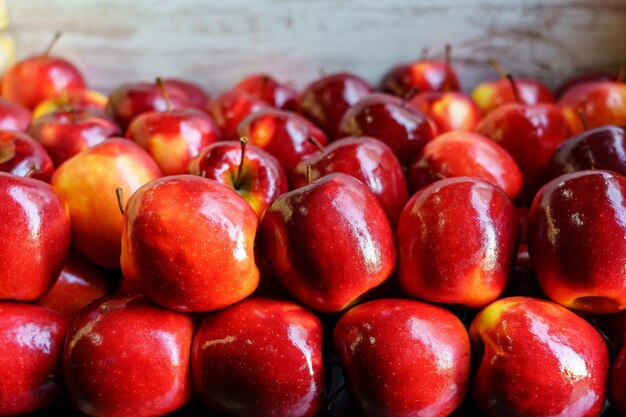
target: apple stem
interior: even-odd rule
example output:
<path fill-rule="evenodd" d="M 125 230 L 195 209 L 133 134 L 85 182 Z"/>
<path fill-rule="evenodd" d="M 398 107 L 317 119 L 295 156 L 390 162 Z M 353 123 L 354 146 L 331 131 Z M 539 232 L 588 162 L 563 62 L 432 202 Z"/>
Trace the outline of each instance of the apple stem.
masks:
<path fill-rule="evenodd" d="M 308 186 L 311 182 L 311 165 L 307 164 L 306 169 L 306 182 Z"/>
<path fill-rule="evenodd" d="M 314 137 L 313 136 L 309 136 L 308 139 L 309 142 L 316 146 L 318 150 L 323 151 L 324 148 L 322 144 Z"/>
<path fill-rule="evenodd" d="M 621 83 L 625 81 L 626 77 L 626 67 L 621 67 L 618 73 L 618 75 L 616 81 L 616 82 Z"/>
<path fill-rule="evenodd" d="M 420 91 L 418 86 L 412 86 L 403 96 L 400 104 L 400 108 L 404 108 L 407 102 L 413 98 Z"/>
<path fill-rule="evenodd" d="M 120 212 L 123 216 L 125 213 L 125 212 L 123 200 L 123 189 L 121 188 L 116 188 L 116 193 L 118 205 Z"/>
<path fill-rule="evenodd" d="M 585 113 L 583 109 L 578 109 L 577 113 L 578 113 L 581 124 L 582 124 L 585 131 L 589 129 L 589 128 Z"/>
<path fill-rule="evenodd" d="M 452 47 L 450 44 L 446 44 L 445 47 L 444 57 L 445 67 L 445 72 L 446 76 L 443 85 L 444 92 L 447 92 L 451 90 L 451 82 L 449 74 L 450 73 L 451 65 L 451 55 Z"/>
<path fill-rule="evenodd" d="M 264 75 L 263 74 L 261 82 L 262 81 L 261 87 L 259 93 L 259 98 L 262 99 L 265 95 L 266 90 L 269 83 L 270 78 L 268 75 Z"/>
<path fill-rule="evenodd" d="M 438 180 L 443 180 L 448 178 L 442 174 L 438 172 L 437 171 L 434 175 Z"/>
<path fill-rule="evenodd" d="M 490 59 L 487 59 L 487 63 L 497 72 L 501 79 L 502 78 L 507 78 L 508 74 L 508 73 L 500 63 L 496 60 L 492 58 L 488 58 Z"/>
<path fill-rule="evenodd" d="M 156 83 L 160 89 L 166 104 L 166 110 L 168 113 L 171 112 L 171 104 L 169 94 L 166 86 L 164 81 L 159 77 L 156 78 Z"/>
<path fill-rule="evenodd" d="M 72 123 L 76 124 L 77 122 L 77 114 L 76 109 L 73 105 L 69 105 L 69 107 L 68 109 L 71 115 L 72 121 Z"/>
<path fill-rule="evenodd" d="M 512 74 L 507 74 L 506 77 L 510 84 L 512 89 L 515 100 L 515 102 L 519 104 L 520 102 L 519 90 L 518 89 L 513 76 Z"/>
<path fill-rule="evenodd" d="M 425 47 L 422 47 L 419 58 L 420 61 L 423 61 L 427 59 L 429 54 L 429 50 L 428 46 L 423 46 Z"/>
<path fill-rule="evenodd" d="M 248 140 L 245 136 L 240 138 L 241 149 L 241 153 L 240 162 L 238 168 L 237 175 L 235 183 L 235 189 L 239 189 L 239 188 L 241 184 L 243 168 L 244 164 L 245 154 L 246 147 Z"/>
<path fill-rule="evenodd" d="M 38 164 L 34 164 L 24 175 L 24 177 L 29 177 L 33 174 L 41 172 L 41 169 L 39 165 Z"/>
<path fill-rule="evenodd" d="M 331 409 L 334 403 L 338 397 L 346 388 L 346 384 L 344 383 L 338 387 L 329 397 L 326 405 L 326 409 L 327 411 L 331 411 Z"/>
<path fill-rule="evenodd" d="M 50 42 L 42 55 L 43 57 L 47 57 L 51 54 L 52 49 L 62 35 L 62 32 L 59 30 L 54 33 L 52 40 Z"/>

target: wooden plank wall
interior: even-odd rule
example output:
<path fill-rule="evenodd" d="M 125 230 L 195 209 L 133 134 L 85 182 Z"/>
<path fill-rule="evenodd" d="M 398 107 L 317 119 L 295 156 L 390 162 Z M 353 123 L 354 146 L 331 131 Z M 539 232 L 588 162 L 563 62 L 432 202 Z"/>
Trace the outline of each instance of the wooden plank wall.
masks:
<path fill-rule="evenodd" d="M 108 92 L 122 82 L 151 79 L 157 75 L 185 77 L 197 81 L 214 93 L 227 88 L 250 72 L 268 71 L 300 87 L 318 76 L 319 72 L 352 71 L 375 83 L 394 62 L 414 59 L 425 45 L 435 54 L 441 54 L 446 43 L 453 45 L 453 54 L 465 91 L 494 73 L 484 63 L 486 58 L 495 56 L 518 75 L 538 77 L 552 85 L 577 72 L 593 69 L 616 69 L 626 65 L 626 0 L 477 0 L 185 0 L 171 1 L 137 0 L 9 0 L 12 34 L 16 41 L 18 58 L 40 52 L 56 29 L 65 32 L 54 52 L 76 61 L 86 74 L 91 86 Z"/>

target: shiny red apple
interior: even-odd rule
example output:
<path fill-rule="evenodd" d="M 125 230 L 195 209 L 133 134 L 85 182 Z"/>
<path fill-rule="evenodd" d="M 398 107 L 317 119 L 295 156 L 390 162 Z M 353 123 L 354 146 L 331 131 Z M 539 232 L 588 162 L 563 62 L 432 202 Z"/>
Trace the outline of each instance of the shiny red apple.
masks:
<path fill-rule="evenodd" d="M 442 92 L 438 91 L 424 91 L 416 94 L 410 100 L 411 104 L 431 118 L 435 123 L 439 133 L 443 133 L 455 130 L 472 131 L 475 127 L 482 117 L 481 111 L 471 98 L 459 92 L 453 91 Z"/>
<path fill-rule="evenodd" d="M 279 82 L 267 74 L 258 74 L 247 77 L 239 82 L 234 88 L 235 90 L 244 91 L 253 95 L 259 98 L 276 108 L 286 110 L 295 110 L 297 102 L 298 94 L 295 90 L 286 84 Z"/>
<path fill-rule="evenodd" d="M 239 138 L 237 131 L 239 125 L 247 116 L 270 107 L 267 103 L 256 96 L 246 92 L 237 90 L 231 90 L 215 98 L 208 106 L 208 112 L 222 132 L 224 140 L 238 140 Z"/>
<path fill-rule="evenodd" d="M 0 97 L 0 129 L 3 130 L 26 131 L 31 123 L 32 119 L 31 113 L 29 109 L 18 103 Z"/>
<path fill-rule="evenodd" d="M 51 158 L 43 147 L 36 141 L 26 134 L 18 131 L 4 130 L 0 130 L 0 171 L 9 173 L 20 176 L 25 176 L 47 182 L 49 182 L 54 171 L 54 167 Z"/>
<path fill-rule="evenodd" d="M 515 82 L 518 92 L 516 96 L 509 80 L 505 76 L 496 80 L 492 80 L 481 83 L 474 88 L 471 93 L 471 98 L 478 106 L 482 113 L 486 115 L 493 110 L 507 103 L 517 103 L 529 105 L 535 105 L 541 103 L 554 103 L 554 98 L 549 88 L 538 80 L 523 78 L 515 78 Z"/>
<path fill-rule="evenodd" d="M 202 87 L 190 81 L 176 78 L 163 79 L 165 84 L 168 88 L 172 88 L 180 90 L 187 96 L 187 101 L 190 107 L 200 110 L 205 110 L 210 102 L 210 96 Z"/>
<path fill-rule="evenodd" d="M 73 109 L 77 111 L 88 110 L 96 110 L 101 112 L 105 111 L 108 100 L 107 96 L 100 92 L 95 90 L 82 89 L 68 92 L 62 92 L 57 96 L 49 99 L 42 102 L 33 110 L 32 114 L 33 120 L 47 114 L 62 110 L 69 110 Z"/>

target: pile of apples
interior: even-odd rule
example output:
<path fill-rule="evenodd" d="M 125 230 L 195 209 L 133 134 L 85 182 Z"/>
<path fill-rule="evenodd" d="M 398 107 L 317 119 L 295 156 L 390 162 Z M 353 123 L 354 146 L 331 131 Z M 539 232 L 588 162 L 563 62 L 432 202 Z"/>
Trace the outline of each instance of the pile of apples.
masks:
<path fill-rule="evenodd" d="M 0 411 L 0 416 L 34 412 L 102 416 L 204 415 L 272 417 L 341 416 L 597 416 L 609 400 L 611 410 L 626 415 L 626 349 L 622 348 L 626 327 L 626 121 L 626 85 L 617 74 L 597 73 L 571 79 L 555 94 L 537 80 L 513 77 L 496 64 L 501 77 L 477 85 L 469 96 L 462 93 L 450 59 L 422 59 L 392 68 L 383 78 L 378 91 L 357 75 L 342 73 L 322 76 L 299 92 L 267 75 L 253 75 L 213 99 L 198 86 L 178 78 L 122 85 L 109 96 L 89 89 L 76 66 L 47 52 L 19 62 L 2 77 L 0 107 Z"/>

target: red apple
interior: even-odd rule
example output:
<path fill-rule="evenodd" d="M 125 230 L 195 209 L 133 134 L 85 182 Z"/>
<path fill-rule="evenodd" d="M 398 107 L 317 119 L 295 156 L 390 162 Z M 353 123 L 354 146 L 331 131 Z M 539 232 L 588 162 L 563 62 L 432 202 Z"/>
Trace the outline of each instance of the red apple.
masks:
<path fill-rule="evenodd" d="M 571 89 L 581 84 L 590 82 L 613 81 L 618 80 L 618 74 L 608 71 L 598 71 L 594 72 L 585 73 L 572 77 L 568 79 L 557 87 L 554 94 L 557 99 L 563 96 L 567 92 Z"/>
<path fill-rule="evenodd" d="M 16 131 L 6 130 L 0 130 L 0 171 L 9 173 L 20 176 L 25 176 L 47 182 L 49 182 L 54 171 L 52 160 L 44 148 L 27 134 Z"/>
<path fill-rule="evenodd" d="M 486 415 L 490 417 L 552 416 L 591 417 L 599 415 L 604 406 L 608 365 L 607 349 L 601 336 L 583 319 L 566 309 L 554 303 L 525 297 L 513 297 L 499 300 L 486 307 L 472 322 L 470 332 L 474 352 L 482 358 L 472 385 L 476 401 Z"/>
<path fill-rule="evenodd" d="M 521 203 L 527 203 L 531 201 L 537 191 L 549 178 L 549 169 L 552 157 L 558 145 L 570 137 L 570 132 L 567 122 L 558 109 L 550 104 L 539 104 L 530 106 L 516 103 L 509 103 L 499 107 L 487 115 L 477 126 L 477 132 L 495 141 L 509 152 L 521 170 L 523 177 L 523 186 L 517 200 Z"/>
<path fill-rule="evenodd" d="M 22 105 L 0 97 L 0 130 L 26 131 L 31 123 L 32 119 L 30 110 Z"/>
<path fill-rule="evenodd" d="M 515 198 L 522 188 L 522 173 L 512 157 L 507 151 L 495 142 L 479 134 L 459 131 L 455 131 L 440 135 L 426 145 L 410 165 L 408 171 L 408 176 L 412 192 L 415 192 L 427 185 L 440 179 L 463 176 L 469 176 L 479 178 L 498 186 L 505 191 L 510 198 Z"/>
<path fill-rule="evenodd" d="M 108 97 L 99 91 L 84 89 L 67 92 L 63 92 L 58 96 L 49 99 L 42 102 L 33 110 L 32 117 L 36 119 L 46 114 L 52 113 L 61 110 L 69 110 L 73 109 L 77 111 L 88 110 L 95 110 L 100 112 L 104 112 L 108 101 Z"/>
<path fill-rule="evenodd" d="M 308 139 L 312 137 L 323 146 L 328 140 L 324 133 L 307 119 L 297 114 L 273 109 L 265 109 L 252 114 L 245 118 L 238 127 L 238 136 L 246 137 L 250 143 L 264 150 L 274 156 L 279 162 L 286 173 L 290 173 L 300 161 L 317 152 L 318 148 Z"/>
<path fill-rule="evenodd" d="M 459 177 L 439 181 L 424 188 L 413 195 L 403 210 L 397 227 L 398 271 L 399 282 L 407 294 L 433 302 L 464 305 L 474 308 L 483 306 L 497 299 L 505 288 L 517 254 L 518 222 L 514 205 L 501 189 L 483 180 L 469 177 Z"/>
<path fill-rule="evenodd" d="M 340 123 L 346 110 L 363 98 L 372 93 L 373 89 L 367 82 L 355 75 L 348 73 L 339 73 L 331 75 L 324 76 L 310 84 L 303 90 L 298 102 L 298 112 L 303 115 L 325 131 L 331 140 L 338 137 Z"/>
<path fill-rule="evenodd" d="M 339 321 L 334 330 L 334 342 L 346 376 L 348 392 L 360 415 L 367 417 L 428 416 L 448 416 L 459 406 L 464 397 L 470 375 L 470 344 L 468 335 L 461 321 L 451 313 L 442 308 L 416 301 L 393 299 L 381 299 L 359 305 L 348 311 Z"/>
<path fill-rule="evenodd" d="M 384 142 L 392 149 L 402 164 L 407 165 L 437 133 L 436 126 L 430 118 L 406 101 L 389 95 L 379 93 L 370 95 L 348 109 L 345 114 L 340 126 L 340 137 L 351 136 L 371 136 Z"/>
<path fill-rule="evenodd" d="M 179 89 L 185 93 L 187 97 L 189 106 L 201 110 L 205 110 L 210 102 L 210 97 L 202 87 L 189 81 L 175 78 L 170 78 L 164 80 L 166 86 L 169 88 Z"/>
<path fill-rule="evenodd" d="M 121 130 L 106 113 L 96 110 L 60 110 L 42 116 L 34 120 L 28 132 L 36 140 L 44 146 L 57 167 L 71 157 L 102 142 L 110 137 L 121 135 Z"/>
<path fill-rule="evenodd" d="M 338 173 L 325 176 L 309 185 L 282 195 L 267 208 L 260 225 L 259 238 L 263 253 L 280 282 L 301 302 L 319 312 L 328 313 L 338 312 L 347 308 L 366 292 L 386 280 L 392 274 L 395 264 L 395 250 L 392 231 L 385 214 L 375 197 L 363 183 L 351 176 Z"/>
<path fill-rule="evenodd" d="M 32 110 L 40 103 L 45 100 L 56 96 L 64 91 L 68 93 L 75 90 L 80 90 L 86 87 L 85 82 L 79 70 L 71 63 L 64 59 L 49 55 L 53 45 L 60 36 L 58 32 L 51 43 L 43 54 L 31 57 L 20 61 L 7 70 L 3 76 L 1 88 L 3 97 L 23 105 Z"/>
<path fill-rule="evenodd" d="M 590 128 L 613 124 L 626 126 L 626 82 L 616 81 L 601 81 L 580 84 L 567 91 L 558 101 L 556 105 L 563 113 L 568 122 L 572 132 L 576 134 Z M 582 122 L 579 114 L 580 110 L 584 115 L 586 126 Z"/>
<path fill-rule="evenodd" d="M 237 129 L 240 123 L 249 115 L 268 108 L 268 104 L 259 98 L 251 94 L 242 91 L 232 90 L 224 93 L 213 100 L 208 107 L 208 112 L 222 132 L 224 140 L 237 140 L 240 138 L 237 133 Z"/>
<path fill-rule="evenodd" d="M 324 377 L 322 355 L 322 324 L 316 316 L 293 302 L 267 298 L 251 298 L 229 308 L 207 316 L 201 324 L 194 338 L 192 349 L 192 373 L 196 392 L 211 410 L 237 417 L 312 417 L 322 408 L 324 393 Z"/>
<path fill-rule="evenodd" d="M 584 131 L 572 137 L 558 146 L 552 158 L 551 172 L 554 177 L 564 174 L 589 169 L 605 169 L 626 175 L 626 127 L 613 125 L 608 125 Z"/>
<path fill-rule="evenodd" d="M 252 75 L 240 81 L 234 88 L 235 90 L 244 91 L 263 100 L 273 107 L 285 110 L 295 110 L 296 106 L 298 93 L 292 88 L 285 84 L 279 82 L 270 76 L 265 74 Z"/>
<path fill-rule="evenodd" d="M 126 137 L 132 140 L 148 151 L 165 175 L 173 175 L 186 173 L 190 161 L 199 154 L 202 149 L 221 139 L 221 132 L 213 121 L 206 113 L 196 109 L 187 108 L 160 112 L 146 112 L 136 117 L 131 123 L 126 133 Z"/>
<path fill-rule="evenodd" d="M 149 181 L 162 176 L 158 166 L 144 150 L 129 140 L 112 138 L 105 141 L 76 155 L 57 168 L 51 183 L 68 205 L 71 216 L 72 245 L 81 254 L 98 265 L 108 268 L 119 267 L 121 248 L 121 240 L 123 221 L 116 196 L 116 188 L 122 188 L 123 205 L 137 189 Z"/>
<path fill-rule="evenodd" d="M 294 188 L 300 188 L 330 173 L 341 172 L 352 176 L 363 182 L 375 196 L 386 214 L 393 229 L 396 224 L 402 210 L 408 199 L 408 193 L 406 181 L 402 167 L 392 150 L 382 142 L 370 137 L 348 137 L 336 141 L 327 146 L 320 152 L 300 162 L 293 170 L 291 176 L 291 183 Z"/>
<path fill-rule="evenodd" d="M 0 299 L 10 299 L 24 301 L 34 301 L 44 295 L 53 285 L 62 269 L 68 252 L 70 239 L 70 221 L 68 209 L 51 186 L 41 181 L 0 172 L 0 227 L 0 234 L 3 238 L 3 243 L 0 247 Z"/>
<path fill-rule="evenodd" d="M 253 245 L 258 222 L 256 214 L 247 202 L 229 187 L 212 180 L 190 175 L 178 175 L 151 181 L 132 195 L 125 210 L 121 261 L 122 271 L 132 287 L 153 301 L 168 308 L 181 311 L 208 311 L 222 308 L 244 299 L 254 291 L 259 282 L 259 272 L 254 261 Z"/>
<path fill-rule="evenodd" d="M 530 257 L 539 282 L 547 296 L 568 308 L 597 313 L 614 313 L 626 309 L 626 177 L 619 174 L 601 170 L 589 170 L 560 176 L 546 184 L 534 199 L 530 214 L 528 236 Z"/>
<path fill-rule="evenodd" d="M 205 148 L 191 163 L 189 167 L 189 173 L 217 181 L 232 188 L 250 204 L 260 219 L 267 206 L 279 196 L 288 191 L 288 183 L 284 172 L 277 160 L 272 155 L 253 145 L 246 145 L 245 141 L 240 144 L 232 141 L 217 142 Z"/>
<path fill-rule="evenodd" d="M 39 300 L 39 304 L 61 313 L 71 321 L 79 311 L 81 309 L 92 301 L 105 296 L 109 293 L 109 273 L 87 261 L 75 253 L 70 253 L 66 263 L 55 284 L 45 296 Z"/>
<path fill-rule="evenodd" d="M 53 404 L 59 397 L 63 388 L 62 367 L 62 352 L 68 327 L 67 319 L 56 312 L 40 306 L 23 303 L 0 301 L 0 378 L 2 385 L 0 392 L 0 415 L 8 416 L 32 412 Z"/>
<path fill-rule="evenodd" d="M 191 397 L 190 350 L 194 328 L 192 318 L 184 314 L 163 309 L 148 303 L 140 295 L 109 296 L 92 303 L 79 312 L 69 332 L 63 358 L 65 383 L 70 398 L 77 409 L 90 416 L 149 416 L 164 415 L 182 406 Z"/>
<path fill-rule="evenodd" d="M 443 133 L 455 130 L 473 131 L 475 127 L 482 117 L 482 113 L 476 104 L 467 96 L 461 93 L 454 91 L 441 92 L 439 91 L 425 91 L 417 94 L 410 99 L 411 104 L 431 118 L 435 123 L 439 133 Z"/>

